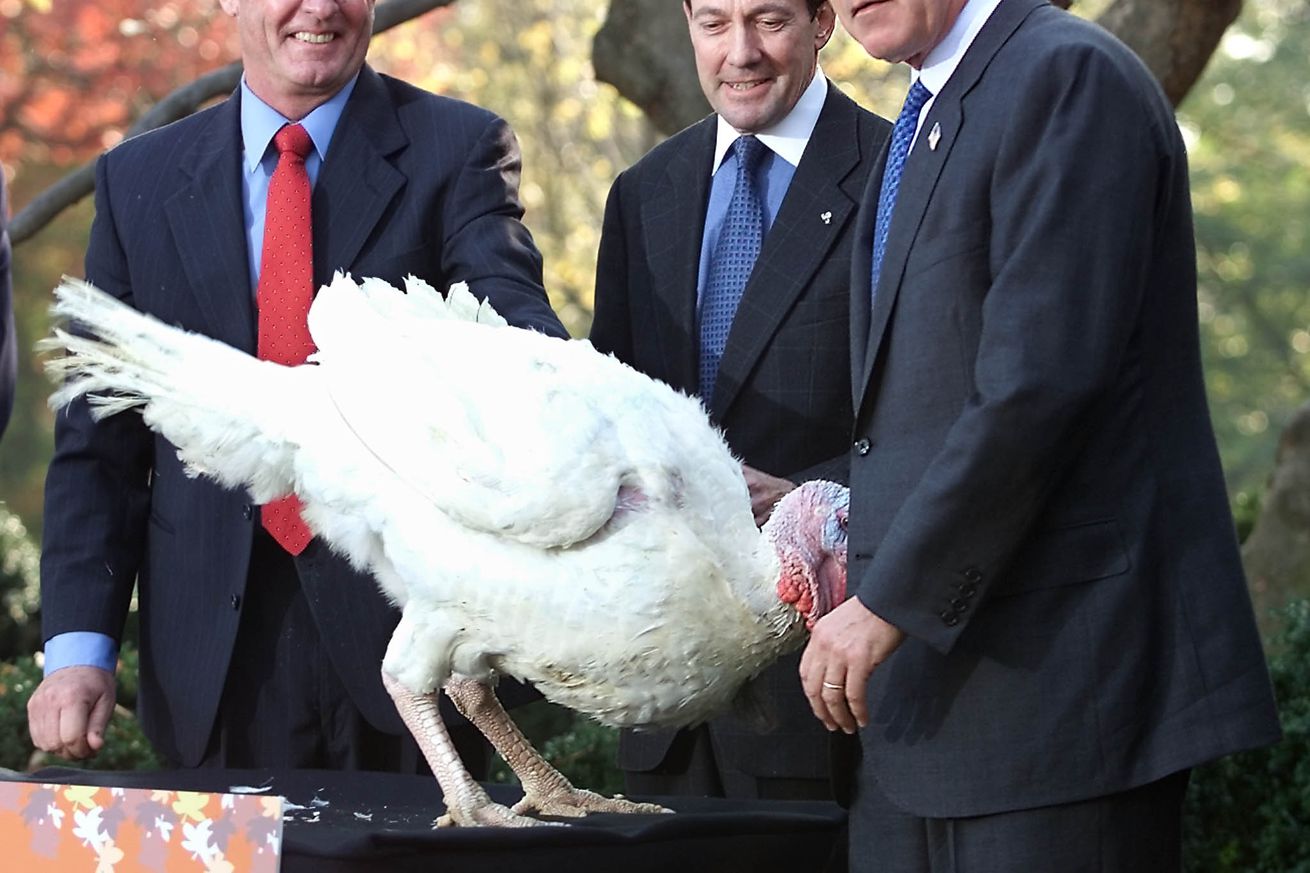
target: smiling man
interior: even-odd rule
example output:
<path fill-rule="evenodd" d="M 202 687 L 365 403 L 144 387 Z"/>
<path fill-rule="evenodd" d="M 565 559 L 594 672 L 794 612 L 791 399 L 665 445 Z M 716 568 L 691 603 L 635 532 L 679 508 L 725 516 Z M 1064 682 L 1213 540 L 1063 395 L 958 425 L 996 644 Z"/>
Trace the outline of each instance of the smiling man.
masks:
<path fill-rule="evenodd" d="M 564 336 L 541 285 L 541 258 L 520 220 L 518 148 L 509 126 L 486 110 L 418 90 L 364 65 L 375 12 L 372 0 L 222 0 L 239 29 L 245 76 L 237 93 L 218 106 L 118 145 L 97 164 L 96 213 L 86 257 L 87 278 L 142 311 L 269 359 L 299 364 L 311 349 L 304 317 L 314 290 L 338 269 L 397 282 L 411 272 L 439 288 L 463 280 L 513 323 Z M 415 769 L 419 758 L 379 680 L 381 659 L 398 616 L 374 583 L 309 535 L 293 502 L 251 506 L 247 495 L 187 475 L 171 445 L 153 436 L 135 414 L 97 421 L 77 402 L 56 422 L 56 450 L 47 478 L 41 581 L 46 677 L 30 701 L 32 740 L 46 750 L 80 759 L 99 751 L 114 702 L 116 649 L 136 584 L 141 628 L 139 713 L 145 732 L 166 762 L 184 766 Z M 478 772 L 486 768 L 480 739 L 454 731 Z"/>
<path fill-rule="evenodd" d="M 826 726 L 859 735 L 864 755 L 850 816 L 851 870 L 908 873 L 1164 872 L 1181 869 L 1181 809 L 1191 766 L 1276 739 L 1278 722 L 1243 574 L 1207 407 L 1198 338 L 1196 268 L 1186 152 L 1171 106 L 1142 61 L 1110 34 L 1041 0 L 834 0 L 842 23 L 870 55 L 912 67 L 910 93 L 862 204 L 851 286 L 855 445 L 850 470 L 849 600 L 816 623 L 800 669 L 808 698 Z"/>
<path fill-rule="evenodd" d="M 849 383 L 848 292 L 853 216 L 871 165 L 887 135 L 890 125 L 846 99 L 818 70 L 818 53 L 829 40 L 835 21 L 830 4 L 813 0 L 688 0 L 684 6 L 700 82 L 715 114 L 668 139 L 617 179 L 610 192 L 600 247 L 591 340 L 596 347 L 686 392 L 699 395 L 741 459 L 757 520 L 762 523 L 779 497 L 805 478 L 845 481 L 852 415 Z M 809 714 L 790 658 L 765 673 L 758 685 L 776 723 L 768 733 L 734 716 L 679 734 L 623 734 L 619 753 L 629 792 L 757 797 L 829 797 L 827 740 Z"/>

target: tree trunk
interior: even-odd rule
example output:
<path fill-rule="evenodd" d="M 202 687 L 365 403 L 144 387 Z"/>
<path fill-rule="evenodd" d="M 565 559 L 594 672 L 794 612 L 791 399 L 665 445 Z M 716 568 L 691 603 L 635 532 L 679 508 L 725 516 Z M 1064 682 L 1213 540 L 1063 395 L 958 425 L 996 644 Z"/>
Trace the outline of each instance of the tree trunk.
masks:
<path fill-rule="evenodd" d="M 705 116 L 711 110 L 699 84 L 682 4 L 676 0 L 611 0 L 606 20 L 593 41 L 593 65 L 597 79 L 614 85 L 621 94 L 639 107 L 663 134 L 672 134 Z"/>
<path fill-rule="evenodd" d="M 1260 516 L 1243 547 L 1243 561 L 1247 574 L 1258 620 L 1267 640 L 1278 624 L 1270 614 L 1293 599 L 1310 597 L 1310 402 L 1300 408 L 1282 434 Z"/>
<path fill-rule="evenodd" d="M 593 64 L 598 78 L 615 86 L 618 91 L 642 109 L 660 130 L 668 135 L 698 120 L 710 111 L 697 80 L 681 2 L 674 0 L 611 0 L 606 22 L 596 36 L 593 47 Z M 1241 0 L 1116 0 L 1097 21 L 1135 50 L 1161 82 L 1170 100 L 1177 106 L 1198 79 L 1222 35 L 1241 9 Z M 1067 0 L 1054 4 L 1067 7 Z"/>
<path fill-rule="evenodd" d="M 1166 94 L 1175 106 L 1180 104 L 1202 73 L 1225 31 L 1241 12 L 1242 0 L 1117 0 L 1096 20 L 1138 54 L 1161 83 Z"/>

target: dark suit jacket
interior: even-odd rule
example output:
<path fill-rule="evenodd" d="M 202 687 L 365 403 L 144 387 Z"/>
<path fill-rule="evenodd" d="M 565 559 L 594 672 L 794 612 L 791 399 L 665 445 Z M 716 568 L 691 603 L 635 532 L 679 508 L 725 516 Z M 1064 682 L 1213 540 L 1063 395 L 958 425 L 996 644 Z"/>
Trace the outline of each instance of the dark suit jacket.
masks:
<path fill-rule="evenodd" d="M 3 177 L 0 173 L 0 436 L 4 432 L 12 412 L 16 380 L 17 358 L 16 328 L 12 306 L 11 263 L 11 248 L 7 230 L 8 206 Z"/>
<path fill-rule="evenodd" d="M 848 345 L 848 285 L 853 219 L 870 164 L 890 130 L 888 123 L 860 108 L 830 84 L 826 102 L 745 290 L 722 357 L 711 414 L 739 458 L 765 472 L 798 480 L 826 478 L 845 482 L 851 423 Z M 698 391 L 697 278 L 717 121 L 712 115 L 662 143 L 616 180 L 608 200 L 598 262 L 592 343 L 638 369 L 689 394 Z M 797 676 L 797 655 L 765 671 L 758 686 L 777 709 L 778 728 L 764 736 L 732 716 L 712 724 L 733 767 L 760 776 L 827 777 L 826 734 L 802 697 Z M 651 770 L 663 760 L 674 734 L 625 734 L 620 745 L 620 765 L 631 770 Z"/>
<path fill-rule="evenodd" d="M 969 816 L 1088 798 L 1137 786 L 1227 752 L 1276 739 L 1277 720 L 1241 568 L 1202 382 L 1197 324 L 1195 258 L 1185 153 L 1171 108 L 1140 60 L 1103 30 L 1036 0 L 1003 0 L 929 111 L 905 167 L 879 285 L 870 308 L 870 245 L 859 245 L 853 258 L 852 349 L 857 448 L 851 460 L 850 585 L 863 604 L 910 635 L 870 681 L 872 724 L 863 731 L 864 771 L 901 808 L 921 816 Z M 882 161 L 878 161 L 860 213 L 858 239 L 871 240 Z"/>
<path fill-rule="evenodd" d="M 48 472 L 42 570 L 44 635 L 83 629 L 120 637 L 134 578 L 140 586 L 141 656 L 140 712 L 147 735 L 166 756 L 190 765 L 203 753 L 215 716 L 237 629 L 257 515 L 245 494 L 186 476 L 171 444 L 149 432 L 135 413 L 92 422 L 81 402 L 57 418 L 56 453 Z M 520 219 L 518 147 L 508 126 L 489 112 L 416 89 L 364 67 L 334 135 L 313 193 L 315 284 L 326 283 L 337 268 L 398 283 L 410 272 L 439 288 L 463 279 L 513 323 L 564 336 L 541 287 L 541 259 Z M 239 94 L 215 108 L 125 142 L 102 157 L 97 166 L 96 215 L 85 263 L 88 280 L 164 321 L 212 336 L 254 354 L 256 325 L 243 220 Z M 316 541 L 297 560 L 302 586 L 334 665 L 357 705 L 375 726 L 395 733 L 403 728 L 378 678 L 382 656 L 398 614 L 386 604 L 374 583 Z"/>

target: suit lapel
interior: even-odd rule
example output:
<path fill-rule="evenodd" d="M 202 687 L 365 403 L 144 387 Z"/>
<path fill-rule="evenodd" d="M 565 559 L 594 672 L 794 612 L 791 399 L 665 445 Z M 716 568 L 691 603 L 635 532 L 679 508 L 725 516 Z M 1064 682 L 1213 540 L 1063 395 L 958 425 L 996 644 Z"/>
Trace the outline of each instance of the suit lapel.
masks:
<path fill-rule="evenodd" d="M 655 325 L 651 333 L 663 343 L 664 377 L 675 388 L 694 393 L 698 385 L 698 333 L 696 325 L 697 283 L 716 123 L 713 115 L 695 127 L 693 147 L 676 150 L 663 176 L 643 199 L 640 206 L 654 294 L 657 299 L 656 314 L 668 322 Z"/>
<path fill-rule="evenodd" d="M 861 158 L 856 110 L 853 103 L 829 83 L 826 100 L 809 141 L 819 147 L 807 148 L 788 188 L 748 282 L 728 336 L 717 379 L 711 412 L 721 422 L 785 318 L 819 269 L 855 211 L 861 191 L 846 189 L 847 180 Z"/>
<path fill-rule="evenodd" d="M 863 305 L 868 314 L 867 344 L 864 349 L 853 395 L 857 411 L 866 392 L 901 285 L 908 256 L 916 242 L 917 233 L 942 171 L 960 134 L 964 119 L 962 100 L 976 84 L 996 53 L 1033 9 L 1046 4 L 1044 0 L 1003 0 L 982 28 L 943 89 L 934 101 L 920 128 L 919 138 L 905 164 L 898 193 L 877 290 L 870 311 L 866 292 Z M 859 238 L 871 240 L 882 173 L 881 166 L 872 177 L 864 203 L 873 205 L 864 210 L 867 235 Z M 868 289 L 871 253 L 861 259 L 865 270 L 862 287 Z M 929 136 L 939 131 L 935 149 L 929 143 Z"/>
<path fill-rule="evenodd" d="M 335 271 L 349 269 L 381 218 L 405 184 L 405 176 L 386 159 L 409 143 L 396 117 L 392 100 L 380 76 L 365 65 L 334 133 L 313 194 L 314 234 L 314 279 L 316 288 L 328 282 Z"/>
<path fill-rule="evenodd" d="M 207 127 L 197 138 L 189 154 L 178 163 L 185 180 L 179 191 L 165 202 L 164 209 L 189 286 L 209 326 L 211 336 L 253 355 L 255 348 L 255 325 L 244 218 L 238 93 L 214 110 Z"/>

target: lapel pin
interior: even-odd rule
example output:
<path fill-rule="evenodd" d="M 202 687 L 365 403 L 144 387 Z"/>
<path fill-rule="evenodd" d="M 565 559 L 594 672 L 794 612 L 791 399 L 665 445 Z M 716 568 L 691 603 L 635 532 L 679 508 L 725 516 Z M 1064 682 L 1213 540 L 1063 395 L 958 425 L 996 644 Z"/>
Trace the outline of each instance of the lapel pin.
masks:
<path fill-rule="evenodd" d="M 825 225 L 830 224 L 832 216 L 831 211 L 825 211 L 819 216 Z"/>
<path fill-rule="evenodd" d="M 941 131 L 940 124 L 935 122 L 929 133 L 928 142 L 930 150 L 935 150 L 941 138 Z"/>

